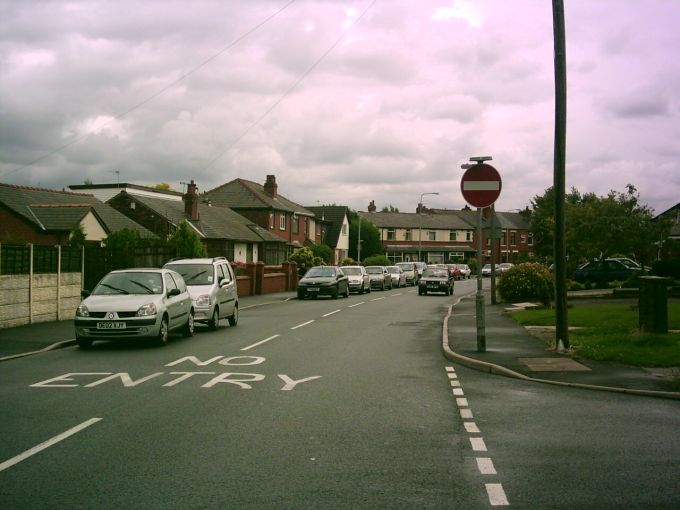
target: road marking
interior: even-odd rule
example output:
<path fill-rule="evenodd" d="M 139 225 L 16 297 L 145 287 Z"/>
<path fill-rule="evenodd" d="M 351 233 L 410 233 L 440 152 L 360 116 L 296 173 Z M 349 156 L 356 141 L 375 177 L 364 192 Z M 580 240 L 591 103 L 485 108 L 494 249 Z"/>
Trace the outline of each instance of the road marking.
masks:
<path fill-rule="evenodd" d="M 459 396 L 465 395 L 464 394 L 464 392 L 462 388 L 455 388 L 452 390 L 454 395 Z"/>
<path fill-rule="evenodd" d="M 383 297 L 379 297 L 381 298 L 376 298 L 370 300 L 372 301 L 376 301 L 386 299 Z"/>
<path fill-rule="evenodd" d="M 92 418 L 32 448 L 0 464 L 0 472 L 34 455 L 75 434 L 101 420 L 103 418 Z"/>
<path fill-rule="evenodd" d="M 308 321 L 290 328 L 292 330 L 294 330 L 310 324 L 316 321 L 314 320 L 310 320 Z"/>
<path fill-rule="evenodd" d="M 449 366 L 445 367 L 445 368 L 447 372 L 455 372 L 455 368 L 451 366 Z"/>
<path fill-rule="evenodd" d="M 453 373 L 449 373 L 447 374 L 449 378 L 450 379 L 457 379 L 457 374 Z"/>
<path fill-rule="evenodd" d="M 341 309 L 338 309 L 331 312 L 327 313 L 321 316 L 323 317 L 327 317 L 332 315 L 341 311 Z"/>
<path fill-rule="evenodd" d="M 452 387 L 460 387 L 461 385 L 460 381 L 456 380 L 451 380 L 450 383 Z"/>
<path fill-rule="evenodd" d="M 241 351 L 245 351 L 258 346 L 276 338 L 280 336 L 279 334 L 275 334 L 275 335 L 269 337 L 256 343 L 246 347 L 242 348 Z"/>
<path fill-rule="evenodd" d="M 398 293 L 390 295 L 390 297 L 400 296 L 404 294 L 402 293 Z"/>
<path fill-rule="evenodd" d="M 464 422 L 464 426 L 467 432 L 470 433 L 480 433 L 480 431 L 478 427 L 475 422 Z"/>
<path fill-rule="evenodd" d="M 476 460 L 478 468 L 481 474 L 486 475 L 493 475 L 497 474 L 495 469 L 491 458 L 487 458 L 477 457 Z"/>
<path fill-rule="evenodd" d="M 478 437 L 472 437 L 471 436 L 470 441 L 473 451 L 487 451 L 487 448 L 483 439 L 484 438 Z"/>
<path fill-rule="evenodd" d="M 363 304 L 366 302 L 359 302 L 352 305 L 349 305 L 348 308 L 352 308 Z"/>
<path fill-rule="evenodd" d="M 503 489 L 502 484 L 486 484 L 486 488 L 489 499 L 490 504 L 493 506 L 509 506 L 509 503 Z"/>
<path fill-rule="evenodd" d="M 471 419 L 473 418 L 473 414 L 471 409 L 460 409 L 460 414 L 462 419 Z"/>
<path fill-rule="evenodd" d="M 456 402 L 459 407 L 466 407 L 468 406 L 468 402 L 466 398 L 456 398 Z"/>

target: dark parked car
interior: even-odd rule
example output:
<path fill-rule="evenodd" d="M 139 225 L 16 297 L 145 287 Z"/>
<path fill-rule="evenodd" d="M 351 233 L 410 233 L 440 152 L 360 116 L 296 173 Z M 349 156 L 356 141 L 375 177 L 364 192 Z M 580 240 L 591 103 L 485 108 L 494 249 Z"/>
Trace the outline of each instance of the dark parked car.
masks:
<path fill-rule="evenodd" d="M 345 297 L 349 297 L 349 287 L 348 278 L 339 266 L 314 266 L 308 270 L 304 276 L 298 283 L 297 295 L 299 299 L 303 299 L 308 296 L 315 298 L 320 295 L 330 296 L 335 299 L 340 295 Z"/>
<path fill-rule="evenodd" d="M 419 295 L 424 295 L 430 292 L 442 292 L 448 295 L 453 294 L 454 288 L 454 279 L 447 268 L 426 268 L 419 282 L 418 291 Z"/>
<path fill-rule="evenodd" d="M 605 259 L 603 260 L 596 260 L 588 262 L 580 266 L 575 272 L 574 277 L 576 281 L 583 282 L 588 282 L 611 281 L 615 280 L 624 281 L 633 276 L 641 274 L 641 268 L 625 263 L 619 259 Z"/>

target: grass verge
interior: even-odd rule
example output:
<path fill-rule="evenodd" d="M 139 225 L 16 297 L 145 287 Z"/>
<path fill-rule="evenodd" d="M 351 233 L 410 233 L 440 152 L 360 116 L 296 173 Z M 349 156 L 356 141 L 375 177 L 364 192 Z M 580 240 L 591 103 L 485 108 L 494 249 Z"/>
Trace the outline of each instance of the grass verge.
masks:
<path fill-rule="evenodd" d="M 570 343 L 576 355 L 595 360 L 609 360 L 636 366 L 653 367 L 673 367 L 680 366 L 680 333 L 669 333 L 665 335 L 651 334 L 640 334 L 638 311 L 627 304 L 593 304 L 583 305 L 575 304 L 568 312 L 568 326 L 583 328 L 570 332 Z M 555 310 L 527 310 L 510 314 L 516 321 L 525 326 L 555 326 Z M 669 303 L 669 330 L 680 330 L 680 303 Z"/>

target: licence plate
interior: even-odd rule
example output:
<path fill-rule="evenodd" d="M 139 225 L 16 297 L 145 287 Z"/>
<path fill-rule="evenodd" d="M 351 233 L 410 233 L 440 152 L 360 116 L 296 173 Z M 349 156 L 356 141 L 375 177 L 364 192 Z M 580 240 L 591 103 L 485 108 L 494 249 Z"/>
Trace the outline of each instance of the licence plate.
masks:
<path fill-rule="evenodd" d="M 308 288 L 307 291 L 310 292 L 318 292 L 319 290 L 319 288 Z"/>
<path fill-rule="evenodd" d="M 126 323 L 124 322 L 98 322 L 97 325 L 97 329 L 126 329 Z"/>
<path fill-rule="evenodd" d="M 427 285 L 427 288 L 430 289 L 435 289 L 439 288 L 439 285 L 437 284 L 431 284 Z"/>

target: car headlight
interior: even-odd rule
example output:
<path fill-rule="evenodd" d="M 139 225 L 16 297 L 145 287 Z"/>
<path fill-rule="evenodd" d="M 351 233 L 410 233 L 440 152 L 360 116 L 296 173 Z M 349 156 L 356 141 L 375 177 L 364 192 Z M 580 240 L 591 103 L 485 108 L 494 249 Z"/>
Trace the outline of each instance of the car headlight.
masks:
<path fill-rule="evenodd" d="M 211 298 L 209 294 L 205 294 L 197 297 L 195 301 L 196 306 L 209 307 L 211 303 Z"/>
<path fill-rule="evenodd" d="M 139 308 L 136 315 L 139 317 L 146 316 L 151 316 L 156 315 L 157 311 L 156 305 L 152 302 L 144 305 Z"/>
<path fill-rule="evenodd" d="M 89 311 L 86 305 L 81 303 L 77 308 L 76 312 L 76 316 L 84 317 L 88 317 L 90 316 Z"/>

